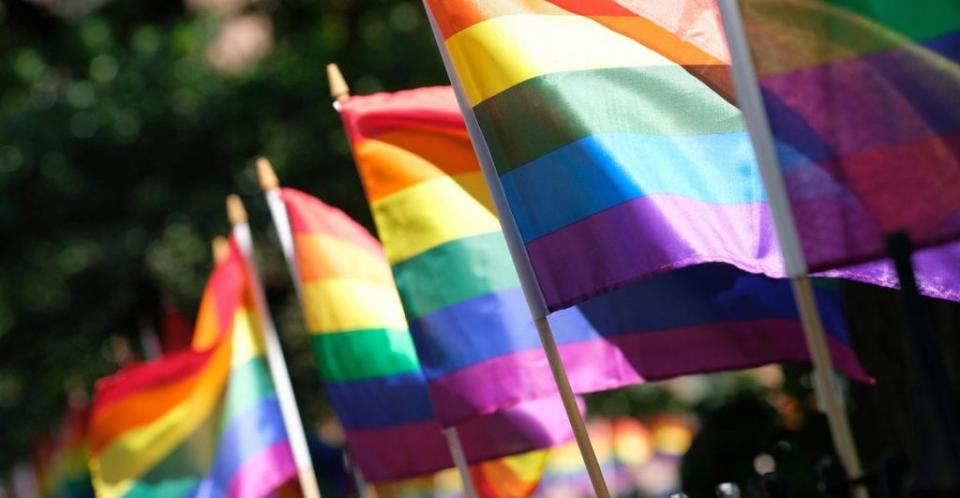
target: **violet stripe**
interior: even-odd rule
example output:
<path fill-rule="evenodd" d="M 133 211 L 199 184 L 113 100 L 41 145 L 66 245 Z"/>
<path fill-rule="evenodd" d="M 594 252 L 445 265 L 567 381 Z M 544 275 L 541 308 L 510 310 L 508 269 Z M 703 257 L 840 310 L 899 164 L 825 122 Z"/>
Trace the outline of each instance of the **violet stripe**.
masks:
<path fill-rule="evenodd" d="M 802 326 L 798 321 L 776 319 L 703 325 L 664 331 L 629 334 L 607 338 L 560 345 L 561 356 L 568 371 L 573 389 L 578 393 L 594 392 L 687 374 L 746 368 L 777 362 L 809 362 Z M 472 402 L 493 409 L 502 405 L 502 386 L 488 386 L 488 379 L 497 378 L 504 384 L 516 383 L 531 386 L 524 396 L 512 398 L 514 402 L 555 393 L 556 387 L 541 351 L 523 351 L 467 368 L 438 381 L 443 384 L 443 392 L 472 389 Z M 862 369 L 851 349 L 829 335 L 827 340 L 837 369 L 856 380 L 868 381 L 872 380 Z M 437 409 L 457 413 L 466 413 L 476 405 L 464 405 L 464 400 L 446 397 L 435 401 Z M 525 360 L 542 364 L 535 377 L 532 368 L 520 373 L 514 368 L 503 368 Z"/>
<path fill-rule="evenodd" d="M 710 204 L 687 198 L 669 195 L 657 195 L 639 198 L 613 207 L 540 238 L 525 245 L 548 307 L 552 310 L 560 309 L 638 279 L 660 272 L 706 262 L 722 262 L 732 264 L 746 271 L 777 277 L 783 277 L 783 267 L 768 210 L 764 203 L 731 204 Z"/>
<path fill-rule="evenodd" d="M 574 436 L 559 396 L 554 395 L 525 402 L 498 411 L 490 415 L 471 419 L 456 427 L 469 462 L 476 463 L 493 458 L 550 447 L 569 440 Z M 581 412 L 585 408 L 581 402 Z"/>
<path fill-rule="evenodd" d="M 374 483 L 396 480 L 432 472 L 454 466 L 443 438 L 439 422 L 432 419 L 427 421 L 381 428 L 357 430 L 346 430 L 346 437 L 353 461 L 359 468 L 367 480 Z"/>
<path fill-rule="evenodd" d="M 228 491 L 227 496 L 231 498 L 260 498 L 269 495 L 286 482 L 297 475 L 296 468 L 288 441 L 282 440 L 266 448 L 246 461 L 231 481 Z"/>
<path fill-rule="evenodd" d="M 558 310 L 629 283 L 661 272 L 708 262 L 728 263 L 746 271 L 778 278 L 786 277 L 767 205 L 761 203 L 722 205 L 705 203 L 692 199 L 668 195 L 659 195 L 636 199 L 601 212 L 527 244 L 526 248 L 549 309 Z M 829 271 L 814 263 L 831 260 L 858 247 L 880 251 L 883 238 L 864 210 L 842 202 L 820 199 L 794 203 L 801 235 L 826 230 L 833 243 L 819 243 L 813 238 L 803 238 L 805 252 L 816 275 L 848 279 L 886 287 L 897 286 L 889 265 L 884 261 L 855 265 L 857 260 L 848 261 L 849 266 Z M 948 282 L 960 278 L 960 243 L 921 251 L 918 261 L 918 282 L 922 293 L 935 298 L 960 300 L 960 295 Z M 960 216 L 945 224 L 942 231 L 950 234 L 960 223 Z M 872 252 L 855 253 L 863 261 L 876 254 Z"/>

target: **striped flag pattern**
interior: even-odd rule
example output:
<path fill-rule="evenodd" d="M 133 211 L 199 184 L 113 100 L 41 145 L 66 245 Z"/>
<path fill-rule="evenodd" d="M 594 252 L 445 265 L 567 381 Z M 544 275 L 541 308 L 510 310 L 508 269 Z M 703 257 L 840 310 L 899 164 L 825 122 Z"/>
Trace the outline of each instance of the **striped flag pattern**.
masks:
<path fill-rule="evenodd" d="M 205 289 L 191 349 L 150 363 L 134 365 L 98 382 L 91 412 L 88 439 L 94 485 L 99 497 L 143 496 L 196 497 L 269 497 L 297 474 L 265 360 L 243 255 L 231 240 L 228 256 L 216 266 Z"/>
<path fill-rule="evenodd" d="M 305 193 L 290 189 L 280 190 L 293 232 L 296 259 L 302 291 L 304 312 L 319 367 L 333 405 L 345 430 L 351 457 L 371 483 L 402 479 L 450 467 L 454 465 L 441 431 L 417 353 L 386 257 L 378 242 L 367 231 L 342 212 Z M 511 407 L 456 425 L 468 461 L 475 462 L 550 446 L 572 437 L 558 399 L 547 397 Z"/>
<path fill-rule="evenodd" d="M 732 101 L 728 53 L 713 0 L 644 1 L 602 0 L 579 2 L 572 0 L 431 0 L 427 1 L 452 72 L 463 87 L 463 105 L 471 110 L 489 152 L 548 309 L 561 309 L 633 281 L 669 270 L 709 262 L 721 262 L 773 277 L 785 276 L 766 198 L 741 113 Z M 826 274 L 886 286 L 895 284 L 889 266 L 874 265 L 840 269 Z M 950 297 L 942 288 L 925 284 L 923 290 L 931 295 Z M 840 236 L 831 243 L 842 244 L 846 239 Z"/>
<path fill-rule="evenodd" d="M 387 94 L 351 97 L 340 107 L 373 213 L 394 272 L 440 420 L 451 420 L 486 409 L 555 393 L 555 387 L 496 219 L 452 91 L 447 87 L 432 87 Z M 555 312 L 549 317 L 574 391 L 584 393 L 685 374 L 740 368 L 782 361 L 809 361 L 801 327 L 787 281 L 744 273 L 726 265 L 711 264 L 685 268 L 635 282 L 571 308 Z M 854 378 L 867 379 L 849 346 L 839 290 L 820 284 L 816 290 L 829 336 L 828 341 L 836 363 Z"/>
<path fill-rule="evenodd" d="M 832 1 L 740 0 L 743 19 L 765 105 L 804 253 L 813 271 L 885 257 L 883 235 L 906 229 L 915 245 L 925 247 L 960 238 L 960 99 L 960 6 L 949 0 L 925 0 L 906 2 L 836 0 Z M 956 299 L 960 292 L 955 283 L 960 251 L 955 247 L 930 251 L 918 260 L 920 284 Z"/>

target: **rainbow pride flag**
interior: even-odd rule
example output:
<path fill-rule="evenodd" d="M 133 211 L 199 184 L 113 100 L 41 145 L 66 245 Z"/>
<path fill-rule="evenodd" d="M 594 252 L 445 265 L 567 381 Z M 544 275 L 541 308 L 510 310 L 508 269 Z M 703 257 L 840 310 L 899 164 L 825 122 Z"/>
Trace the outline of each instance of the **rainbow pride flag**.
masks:
<path fill-rule="evenodd" d="M 297 476 L 295 466 L 261 344 L 246 264 L 237 246 L 231 240 L 229 253 L 214 269 L 204 293 L 191 349 L 150 363 L 131 366 L 98 381 L 90 417 L 88 440 L 94 486 L 99 498 L 144 496 L 185 497 L 268 497 Z"/>
<path fill-rule="evenodd" d="M 812 270 L 884 257 L 883 234 L 906 229 L 915 245 L 927 246 L 960 238 L 960 54 L 960 5 L 950 0 L 923 0 L 908 2 L 835 0 L 831 1 L 740 0 L 741 9 L 766 108 L 803 249 Z M 956 281 L 941 283 L 958 293 Z"/>
<path fill-rule="evenodd" d="M 320 372 L 337 415 L 344 428 L 351 458 L 370 482 L 394 481 L 451 467 L 453 463 L 434 410 L 414 341 L 411 337 L 389 265 L 378 241 L 343 212 L 297 190 L 281 189 L 293 234 L 296 260 L 302 292 L 304 313 Z M 467 421 L 456 426 L 469 463 L 551 446 L 573 436 L 558 399 L 549 396 Z"/>
<path fill-rule="evenodd" d="M 555 387 L 496 219 L 452 91 L 447 87 L 433 87 L 387 94 L 350 97 L 340 108 L 381 237 L 392 266 L 440 420 L 455 421 L 472 414 L 555 393 Z M 808 361 L 804 339 L 788 283 L 717 264 L 680 269 L 637 282 L 596 297 L 576 307 L 554 312 L 549 317 L 574 391 L 584 393 L 686 374 L 740 368 L 784 361 Z M 867 379 L 849 347 L 839 291 L 821 285 L 816 290 L 827 328 L 834 361 L 852 377 Z"/>
<path fill-rule="evenodd" d="M 665 2 L 542 0 L 428 0 L 428 7 L 434 20 L 451 75 L 462 89 L 461 102 L 484 139 L 548 309 L 561 309 L 633 281 L 669 270 L 709 262 L 730 263 L 746 271 L 782 278 L 785 274 L 764 191 L 741 113 L 732 102 L 728 54 L 715 3 L 709 0 L 680 0 Z M 838 269 L 826 275 L 891 286 L 896 282 L 887 264 Z M 930 279 L 919 279 L 923 292 L 939 297 L 960 298 Z M 820 242 L 836 246 L 846 245 L 847 233 Z"/>
<path fill-rule="evenodd" d="M 471 467 L 470 472 L 475 487 L 479 496 L 486 498 L 529 498 L 539 485 L 546 468 L 547 459 L 550 454 L 550 450 L 544 449 L 485 462 Z"/>

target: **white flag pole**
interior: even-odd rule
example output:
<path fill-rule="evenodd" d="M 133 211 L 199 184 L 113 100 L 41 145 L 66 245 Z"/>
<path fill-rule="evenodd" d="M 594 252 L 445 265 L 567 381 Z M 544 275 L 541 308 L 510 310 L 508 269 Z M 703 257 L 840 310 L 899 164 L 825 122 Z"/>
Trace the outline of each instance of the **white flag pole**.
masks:
<path fill-rule="evenodd" d="M 287 211 L 281 196 L 277 177 L 269 161 L 261 156 L 256 163 L 257 173 L 261 189 L 264 194 L 289 272 L 298 301 L 304 307 L 302 286 L 299 269 L 296 260 L 294 240 Z M 344 462 L 352 476 L 359 498 L 375 498 L 375 493 L 367 484 L 360 470 L 355 465 L 347 452 Z"/>
<path fill-rule="evenodd" d="M 270 314 L 254 256 L 253 242 L 245 209 L 239 197 L 231 194 L 227 199 L 228 218 L 233 227 L 232 233 L 244 257 L 249 276 L 251 289 L 257 310 L 266 351 L 267 360 L 287 434 L 290 444 L 304 498 L 321 498 L 319 488 L 307 443 L 301 418 L 298 410 L 287 367 L 274 323 Z"/>
<path fill-rule="evenodd" d="M 536 327 L 560 396 L 593 488 L 596 498 L 609 498 L 610 494 L 584 422 L 583 416 L 578 405 L 561 358 L 556 341 L 547 317 L 548 311 L 511 211 L 498 177 L 493 160 L 474 113 L 467 100 L 459 77 L 453 67 L 443 39 L 427 0 L 423 0 L 423 5 L 430 23 L 443 62 L 457 98 L 474 150 L 493 200 L 507 245 L 521 284 L 522 289 Z"/>
<path fill-rule="evenodd" d="M 446 440 L 454 462 L 462 481 L 464 493 L 467 498 L 478 498 L 478 496 L 461 443 L 457 429 L 455 427 L 443 428 L 443 434 Z"/>
<path fill-rule="evenodd" d="M 768 199 L 787 274 L 791 280 L 813 365 L 817 398 L 827 416 L 834 445 L 843 464 L 851 478 L 860 478 L 863 472 L 852 434 L 833 375 L 834 369 L 804 256 L 781 170 L 768 120 L 750 53 L 741 14 L 737 0 L 717 0 L 732 59 L 732 72 L 739 106 L 743 113 L 753 145 Z M 866 491 L 861 487 L 857 487 L 858 496 L 866 496 Z"/>

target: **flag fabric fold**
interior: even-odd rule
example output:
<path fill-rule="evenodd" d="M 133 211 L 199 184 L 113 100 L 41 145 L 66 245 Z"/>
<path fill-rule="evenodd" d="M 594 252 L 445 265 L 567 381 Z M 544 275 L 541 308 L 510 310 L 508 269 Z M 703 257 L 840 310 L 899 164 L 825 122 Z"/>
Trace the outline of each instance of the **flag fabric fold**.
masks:
<path fill-rule="evenodd" d="M 265 359 L 245 263 L 237 246 L 231 241 L 229 255 L 216 265 L 205 290 L 191 348 L 153 362 L 131 366 L 98 382 L 90 417 L 88 441 L 94 485 L 99 497 L 158 495 L 176 497 L 268 497 L 296 476 L 296 470 Z"/>
<path fill-rule="evenodd" d="M 305 193 L 290 189 L 280 190 L 293 233 L 296 260 L 301 286 L 304 312 L 320 374 L 345 433 L 352 460 L 358 465 L 366 479 L 372 482 L 394 481 L 454 466 L 434 410 L 427 384 L 386 257 L 378 241 L 346 214 Z M 469 463 L 551 446 L 571 438 L 571 432 L 557 398 L 537 399 L 465 421 L 456 427 Z"/>
<path fill-rule="evenodd" d="M 960 87 L 960 7 L 950 0 L 925 0 L 917 2 L 740 0 L 743 19 L 787 191 L 806 259 L 813 271 L 885 257 L 883 236 L 903 229 L 917 247 L 928 247 L 960 238 L 960 102 L 956 97 Z M 949 278 L 959 258 L 957 246 L 930 251 L 953 261 L 938 265 L 933 254 L 918 261 L 920 283 L 954 295 L 960 290 Z"/>
<path fill-rule="evenodd" d="M 633 281 L 673 269 L 711 262 L 731 264 L 749 272 L 784 278 L 783 265 L 759 172 L 740 111 L 732 102 L 728 54 L 715 3 L 708 0 L 666 2 L 538 0 L 526 1 L 427 0 L 450 70 L 462 87 L 465 108 L 470 109 L 489 152 L 547 307 L 557 311 Z M 889 264 L 874 264 L 836 270 L 824 274 L 888 286 L 895 283 Z M 924 292 L 940 297 L 958 297 L 929 279 L 920 279 Z M 841 237 L 824 243 L 841 246 L 847 238 Z"/>
<path fill-rule="evenodd" d="M 341 103 L 341 112 L 376 223 L 397 280 L 401 298 L 439 417 L 449 422 L 528 399 L 555 394 L 556 389 L 514 269 L 454 95 L 448 86 L 353 97 Z M 744 273 L 728 266 L 715 264 L 682 269 L 633 283 L 574 307 L 555 312 L 548 316 L 574 391 L 584 393 L 679 375 L 745 367 L 780 361 L 808 361 L 807 352 L 788 281 Z M 835 361 L 854 378 L 867 379 L 850 349 L 842 316 L 841 295 L 834 289 L 819 287 L 817 293 L 831 336 L 829 342 Z"/>

